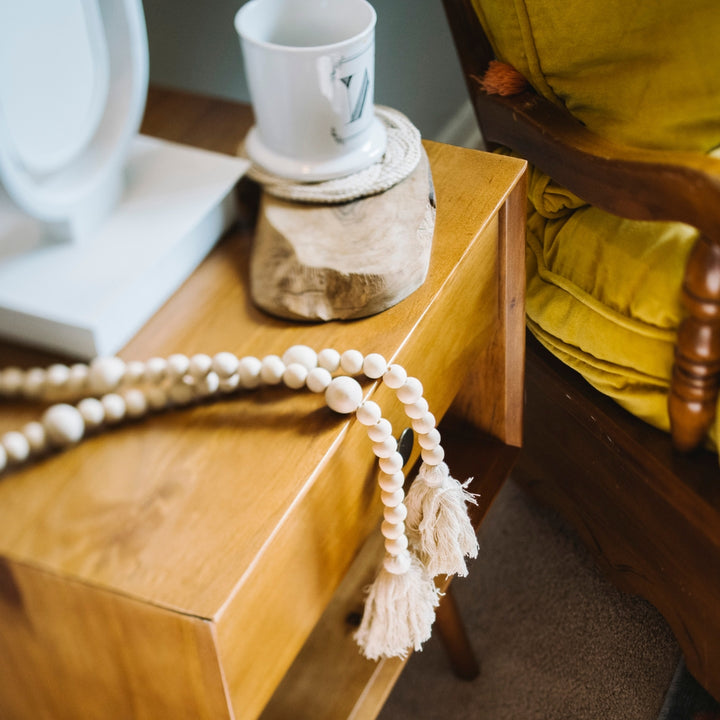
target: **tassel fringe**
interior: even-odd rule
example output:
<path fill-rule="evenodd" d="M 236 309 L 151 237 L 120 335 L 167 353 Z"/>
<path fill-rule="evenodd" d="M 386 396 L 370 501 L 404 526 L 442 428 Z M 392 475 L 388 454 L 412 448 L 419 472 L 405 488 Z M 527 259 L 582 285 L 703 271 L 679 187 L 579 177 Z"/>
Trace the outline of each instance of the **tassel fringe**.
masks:
<path fill-rule="evenodd" d="M 479 548 L 476 535 L 467 513 L 467 503 L 477 504 L 476 496 L 466 490 L 471 479 L 462 484 L 450 476 L 448 467 L 444 462 L 434 467 L 423 463 L 417 477 L 412 484 L 406 498 L 408 534 L 428 572 L 432 576 L 440 574 L 464 576 L 468 574 L 465 557 L 476 558 Z"/>
<path fill-rule="evenodd" d="M 394 574 L 384 565 L 368 591 L 362 621 L 354 636 L 364 655 L 371 660 L 377 660 L 383 657 L 406 657 L 411 649 L 420 650 L 423 642 L 429 639 L 440 595 L 432 579 L 416 557 L 412 555 L 408 572 Z"/>

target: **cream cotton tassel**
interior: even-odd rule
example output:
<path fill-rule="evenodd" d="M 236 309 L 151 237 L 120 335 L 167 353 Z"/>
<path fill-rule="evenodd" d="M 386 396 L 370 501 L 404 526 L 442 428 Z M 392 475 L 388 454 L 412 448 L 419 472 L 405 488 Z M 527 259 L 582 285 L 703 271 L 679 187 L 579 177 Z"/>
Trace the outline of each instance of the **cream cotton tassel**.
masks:
<path fill-rule="evenodd" d="M 464 576 L 468 574 L 465 557 L 476 558 L 479 549 L 476 535 L 467 513 L 467 503 L 477 504 L 476 497 L 465 489 L 471 480 L 463 484 L 450 476 L 447 464 L 442 462 L 437 465 L 422 464 L 417 477 L 411 485 L 406 499 L 408 535 L 431 576 L 440 574 Z"/>
<path fill-rule="evenodd" d="M 440 593 L 424 567 L 415 556 L 405 552 L 401 557 L 388 556 L 368 592 L 361 623 L 354 636 L 364 656 L 371 660 L 377 660 L 383 657 L 406 657 L 410 650 L 420 650 L 423 642 L 430 638 L 436 608 L 439 602 Z M 407 570 L 397 565 L 405 564 Z M 393 572 L 398 569 L 404 572 Z"/>

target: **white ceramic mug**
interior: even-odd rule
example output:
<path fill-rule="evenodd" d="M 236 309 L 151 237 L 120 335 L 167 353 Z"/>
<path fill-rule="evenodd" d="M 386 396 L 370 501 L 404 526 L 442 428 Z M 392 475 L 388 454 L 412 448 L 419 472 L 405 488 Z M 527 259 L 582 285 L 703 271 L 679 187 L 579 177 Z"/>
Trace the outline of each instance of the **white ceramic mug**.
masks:
<path fill-rule="evenodd" d="M 367 0 L 250 0 L 235 15 L 235 26 L 239 35 L 247 80 L 256 123 L 246 138 L 246 150 L 251 160 L 277 176 L 299 181 L 318 181 L 345 176 L 358 171 L 381 159 L 386 147 L 385 127 L 374 113 L 374 34 L 377 14 Z"/>

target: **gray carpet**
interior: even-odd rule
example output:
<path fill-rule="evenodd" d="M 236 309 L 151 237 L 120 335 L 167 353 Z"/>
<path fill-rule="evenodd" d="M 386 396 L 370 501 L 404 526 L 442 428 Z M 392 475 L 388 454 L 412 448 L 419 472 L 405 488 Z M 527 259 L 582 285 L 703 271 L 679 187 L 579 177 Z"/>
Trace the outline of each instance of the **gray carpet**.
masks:
<path fill-rule="evenodd" d="M 510 480 L 501 490 L 480 531 L 481 556 L 471 564 L 469 577 L 453 581 L 454 591 L 482 666 L 480 677 L 470 682 L 458 680 L 450 673 L 439 641 L 433 636 L 422 652 L 414 654 L 380 715 L 381 720 L 610 720 L 657 720 L 680 659 L 680 651 L 662 616 L 642 599 L 620 593 L 601 575 L 579 540 L 553 513 L 537 505 Z"/>

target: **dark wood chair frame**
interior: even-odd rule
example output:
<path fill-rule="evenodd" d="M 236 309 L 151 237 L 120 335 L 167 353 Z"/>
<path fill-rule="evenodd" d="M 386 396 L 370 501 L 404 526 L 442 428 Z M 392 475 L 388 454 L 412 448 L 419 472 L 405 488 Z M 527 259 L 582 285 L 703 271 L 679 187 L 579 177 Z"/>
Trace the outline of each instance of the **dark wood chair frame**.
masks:
<path fill-rule="evenodd" d="M 593 388 L 529 337 L 526 356 L 526 397 L 524 443 L 515 477 L 535 495 L 557 508 L 574 526 L 611 577 L 622 589 L 643 595 L 662 612 L 679 641 L 691 673 L 720 700 L 720 472 L 717 455 L 699 448 L 715 415 L 720 373 L 720 161 L 700 154 L 639 149 L 617 144 L 593 133 L 563 109 L 529 90 L 513 96 L 487 95 L 480 82 L 494 54 L 469 0 L 442 0 L 483 138 L 490 145 L 508 147 L 589 203 L 629 219 L 682 221 L 701 231 L 686 268 L 682 296 L 687 313 L 679 329 L 671 387 L 668 398 L 672 438 L 637 419 Z"/>

